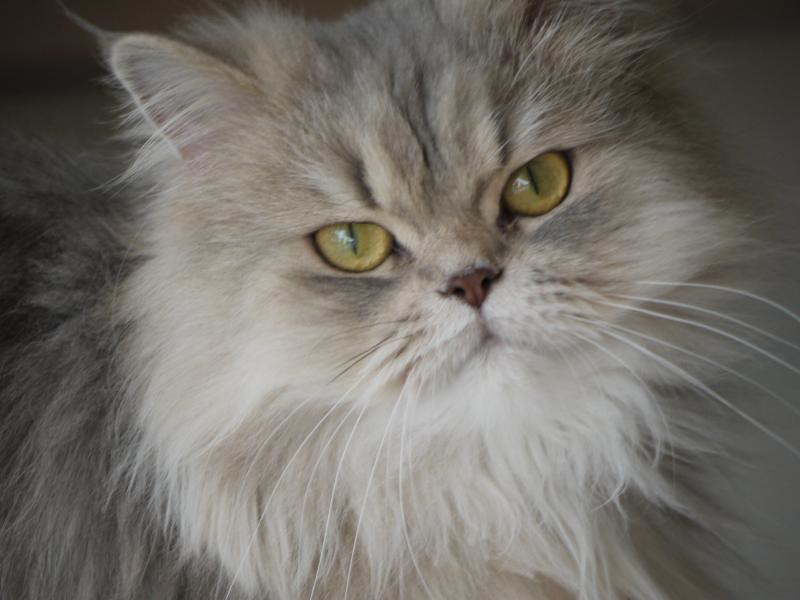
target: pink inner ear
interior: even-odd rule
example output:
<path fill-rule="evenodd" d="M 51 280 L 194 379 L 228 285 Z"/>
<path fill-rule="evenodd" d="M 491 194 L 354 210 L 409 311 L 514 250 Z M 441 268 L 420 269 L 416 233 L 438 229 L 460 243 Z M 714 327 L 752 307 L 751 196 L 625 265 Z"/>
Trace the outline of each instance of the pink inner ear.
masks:
<path fill-rule="evenodd" d="M 149 98 L 143 94 L 139 95 L 140 108 L 148 118 L 172 144 L 184 160 L 192 160 L 202 156 L 221 136 L 226 118 L 236 113 L 236 106 L 224 96 L 232 92 L 225 83 L 219 84 L 214 81 L 195 78 L 190 81 L 184 81 L 182 86 L 171 85 L 165 90 L 158 90 Z"/>
<path fill-rule="evenodd" d="M 193 160 L 203 156 L 213 144 L 215 139 L 221 138 L 221 122 L 229 109 L 218 104 L 212 104 L 206 107 L 189 104 L 175 106 L 178 112 L 173 112 L 156 103 L 147 108 L 148 116 L 164 135 L 173 145 L 184 160 Z"/>
<path fill-rule="evenodd" d="M 172 145 L 184 160 L 193 160 L 203 156 L 222 136 L 226 121 L 242 112 L 252 91 L 231 69 L 198 51 L 173 42 L 147 36 L 129 41 L 123 39 L 112 54 L 111 64 L 115 74 L 135 101 L 139 111 Z"/>

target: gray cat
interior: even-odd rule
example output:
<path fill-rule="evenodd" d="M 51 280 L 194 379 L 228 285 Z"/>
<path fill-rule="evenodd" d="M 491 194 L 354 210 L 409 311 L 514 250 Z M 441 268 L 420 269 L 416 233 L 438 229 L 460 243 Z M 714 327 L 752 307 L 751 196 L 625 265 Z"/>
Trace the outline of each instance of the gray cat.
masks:
<path fill-rule="evenodd" d="M 547 0 L 391 0 L 375 3 L 335 23 L 310 22 L 263 6 L 195 21 L 169 38 L 143 34 L 103 36 L 106 60 L 130 110 L 124 126 L 136 153 L 127 163 L 72 161 L 70 154 L 18 139 L 4 139 L 0 178 L 0 597 L 20 599 L 399 599 L 608 600 L 724 597 L 708 564 L 731 559 L 713 538 L 719 515 L 705 502 L 702 475 L 731 440 L 724 414 L 748 417 L 708 385 L 739 355 L 733 340 L 755 327 L 720 313 L 735 300 L 757 301 L 742 278 L 758 256 L 745 212 L 666 81 L 661 44 L 668 36 L 636 2 Z"/>

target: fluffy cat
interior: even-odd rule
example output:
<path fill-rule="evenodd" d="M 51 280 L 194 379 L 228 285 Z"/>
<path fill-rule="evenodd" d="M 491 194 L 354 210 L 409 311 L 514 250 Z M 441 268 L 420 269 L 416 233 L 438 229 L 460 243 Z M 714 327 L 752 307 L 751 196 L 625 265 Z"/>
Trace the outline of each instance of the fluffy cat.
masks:
<path fill-rule="evenodd" d="M 745 260 L 753 256 L 747 216 L 666 81 L 661 44 L 666 37 L 637 3 L 611 0 L 394 0 L 375 3 L 333 23 L 309 22 L 266 6 L 199 20 L 169 38 L 145 34 L 103 36 L 106 61 L 131 110 L 125 126 L 137 152 L 116 187 L 103 186 L 121 172 L 114 162 L 92 165 L 39 145 L 9 139 L 0 167 L 0 417 L 0 597 L 23 599 L 400 599 L 607 600 L 723 597 L 708 564 L 725 553 L 713 536 L 718 514 L 704 501 L 703 472 L 726 449 L 728 402 L 708 385 L 737 354 L 710 312 L 743 298 Z"/>

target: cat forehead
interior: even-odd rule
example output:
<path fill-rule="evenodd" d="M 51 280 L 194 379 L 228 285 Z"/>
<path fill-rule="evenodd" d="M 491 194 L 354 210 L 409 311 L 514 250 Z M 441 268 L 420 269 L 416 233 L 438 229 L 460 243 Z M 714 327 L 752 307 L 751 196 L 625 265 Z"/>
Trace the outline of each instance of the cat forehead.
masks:
<path fill-rule="evenodd" d="M 278 117 L 285 121 L 282 144 L 289 149 L 290 167 L 305 178 L 318 178 L 327 192 L 339 185 L 331 179 L 347 180 L 359 193 L 341 193 L 333 200 L 374 203 L 403 212 L 423 215 L 432 195 L 442 202 L 471 195 L 480 181 L 498 169 L 504 162 L 504 115 L 497 94 L 504 90 L 492 70 L 465 60 L 431 61 L 407 52 L 396 56 L 346 58 L 321 55 L 303 73 L 303 83 L 292 90 L 289 110 Z"/>
<path fill-rule="evenodd" d="M 639 52 L 646 43 L 636 34 L 614 32 L 612 24 L 584 21 L 581 17 L 552 19 L 524 35 L 486 24 L 481 36 L 465 26 L 454 26 L 432 16 L 436 2 L 400 2 L 411 10 L 400 15 L 391 3 L 378 3 L 373 11 L 335 26 L 313 28 L 314 49 L 300 68 L 312 95 L 321 99 L 313 108 L 334 115 L 333 125 L 345 124 L 362 139 L 369 134 L 408 155 L 413 146 L 424 160 L 433 161 L 437 150 L 447 154 L 447 164 L 468 169 L 478 167 L 467 160 L 475 149 L 480 154 L 495 154 L 515 133 L 518 122 L 543 116 L 556 126 L 555 120 L 569 118 L 573 127 L 605 120 L 616 105 L 633 98 L 642 81 L 638 69 L 646 63 Z M 498 2 L 527 5 L 531 2 Z M 491 8 L 481 11 L 489 18 Z M 603 20 L 602 12 L 593 18 Z M 484 3 L 454 2 L 471 5 Z"/>
<path fill-rule="evenodd" d="M 495 79 L 486 72 L 460 63 L 452 63 L 431 68 L 425 65 L 401 65 L 393 72 L 388 70 L 380 79 L 364 82 L 364 93 L 352 100 L 356 111 L 350 114 L 351 126 L 341 133 L 348 137 L 357 160 L 363 165 L 363 179 L 376 201 L 396 205 L 411 205 L 415 215 L 427 207 L 426 196 L 434 194 L 440 204 L 459 204 L 470 198 L 479 182 L 501 168 L 504 162 L 504 117 L 495 93 Z"/>
<path fill-rule="evenodd" d="M 609 127 L 615 116 L 614 106 L 631 98 L 630 84 L 637 76 L 625 61 L 639 45 L 602 22 L 602 13 L 593 11 L 593 21 L 562 15 L 523 35 L 495 16 L 519 16 L 511 9 L 533 3 L 510 0 L 495 3 L 401 1 L 376 3 L 338 23 L 309 23 L 296 19 L 265 23 L 264 17 L 244 19 L 231 38 L 217 36 L 217 46 L 246 71 L 256 75 L 279 122 L 273 144 L 284 149 L 275 166 L 293 172 L 295 179 L 314 180 L 333 203 L 362 204 L 364 198 L 418 215 L 435 206 L 464 206 L 499 169 L 529 160 L 538 152 L 572 147 Z"/>
<path fill-rule="evenodd" d="M 396 63 L 375 65 L 369 62 L 355 71 L 346 85 L 335 85 L 303 97 L 296 107 L 296 116 L 302 123 L 303 136 L 295 133 L 290 143 L 301 153 L 295 166 L 307 177 L 319 176 L 322 193 L 335 189 L 344 178 L 356 189 L 355 193 L 340 193 L 335 199 L 347 203 L 374 204 L 405 216 L 428 217 L 439 210 L 447 214 L 476 205 L 484 188 L 509 168 L 523 164 L 542 151 L 568 149 L 574 140 L 591 137 L 578 119 L 563 119 L 566 110 L 558 108 L 557 101 L 544 94 L 537 98 L 511 89 L 514 84 L 503 68 L 456 60 L 432 64 L 404 58 Z M 536 89 L 536 82 L 528 81 L 525 89 Z"/>

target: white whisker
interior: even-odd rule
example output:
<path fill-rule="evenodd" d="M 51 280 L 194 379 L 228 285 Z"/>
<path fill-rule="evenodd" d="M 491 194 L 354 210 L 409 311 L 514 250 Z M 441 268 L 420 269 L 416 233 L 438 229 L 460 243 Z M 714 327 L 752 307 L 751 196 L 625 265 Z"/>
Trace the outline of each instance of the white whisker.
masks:
<path fill-rule="evenodd" d="M 650 310 L 617 303 L 609 302 L 596 301 L 597 303 L 612 307 L 647 315 L 662 319 L 687 325 L 708 331 L 730 340 L 734 341 L 770 359 L 796 374 L 800 375 L 800 369 L 791 364 L 772 353 L 763 349 L 756 345 L 726 331 L 709 325 L 688 319 L 672 316 Z"/>
<path fill-rule="evenodd" d="M 344 600 L 348 598 L 350 582 L 353 568 L 358 538 L 372 483 L 376 472 L 380 457 L 394 418 L 403 396 L 404 384 L 393 407 L 383 433 L 369 474 L 363 499 L 361 505 L 354 535 L 353 545 L 350 557 L 349 562 L 345 586 Z"/>
<path fill-rule="evenodd" d="M 800 451 L 779 435 L 720 395 L 690 373 L 670 361 L 625 337 L 615 333 L 600 323 L 593 323 L 601 329 L 603 334 L 611 337 L 636 349 L 646 356 L 651 358 L 673 373 L 681 377 L 693 386 L 721 404 L 736 414 L 800 459 Z"/>
<path fill-rule="evenodd" d="M 617 502 L 624 492 L 626 487 L 626 482 L 621 480 L 607 498 L 598 505 L 593 508 L 593 511 L 598 511 L 613 503 Z M 596 362 L 591 360 L 590 356 L 581 346 L 576 346 L 575 349 L 576 352 L 588 366 L 594 377 L 600 377 L 600 370 Z M 572 332 L 572 336 L 580 340 L 591 342 L 588 338 L 585 339 L 577 333 Z"/>
<path fill-rule="evenodd" d="M 708 364 L 751 385 L 768 396 L 776 400 L 798 417 L 800 417 L 800 410 L 796 407 L 773 391 L 749 377 L 733 369 L 700 354 L 673 344 L 650 335 L 622 326 L 610 323 L 603 323 L 607 326 L 634 335 L 684 354 Z"/>
<path fill-rule="evenodd" d="M 313 466 L 309 475 L 309 479 L 304 492 L 303 499 L 301 503 L 300 518 L 300 524 L 299 528 L 302 532 L 305 519 L 305 511 L 313 477 L 314 477 L 324 457 L 327 449 L 333 441 L 344 423 L 344 419 L 336 428 L 329 437 L 320 451 L 319 455 Z M 393 340 L 389 340 L 380 343 L 380 345 L 371 349 L 372 353 L 377 352 L 382 346 Z M 383 373 L 386 367 L 380 369 L 379 373 Z M 406 338 L 397 338 L 401 340 Z"/>
<path fill-rule="evenodd" d="M 316 588 L 318 583 L 327 543 L 329 530 L 335 501 L 335 494 L 347 452 L 354 437 L 357 429 L 366 411 L 370 404 L 369 399 L 365 398 L 362 407 L 346 441 L 339 460 L 331 489 L 331 497 L 323 533 L 323 538 L 316 571 L 311 591 L 309 596 L 309 600 L 313 600 Z"/>
<path fill-rule="evenodd" d="M 331 380 L 331 384 L 340 378 L 359 364 L 374 354 L 379 350 L 389 344 L 394 342 L 403 341 L 414 337 L 414 334 L 404 335 L 406 336 L 392 337 L 396 334 L 392 333 L 391 335 L 385 338 L 368 349 L 347 360 L 339 366 L 348 365 Z"/>
<path fill-rule="evenodd" d="M 348 390 L 333 404 L 301 442 L 283 469 L 277 480 L 257 521 L 255 527 L 226 593 L 224 600 L 229 600 L 231 594 L 235 586 L 236 581 L 245 563 L 247 556 L 252 548 L 264 519 L 280 485 L 288 472 L 291 466 L 314 435 L 323 425 L 330 415 L 341 406 L 352 391 L 358 386 L 365 376 L 365 375 Z M 347 418 L 355 409 L 357 404 L 353 404 L 344 418 Z"/>
<path fill-rule="evenodd" d="M 630 365 L 630 364 L 597 342 L 586 336 L 573 332 L 572 335 L 586 343 L 588 343 L 605 354 L 609 356 L 617 362 L 640 383 L 657 410 L 667 436 L 667 442 L 669 446 L 671 456 L 675 455 L 675 448 L 667 418 L 661 409 L 650 386 Z M 660 440 L 656 440 L 654 463 L 657 463 L 662 453 L 660 445 Z"/>
<path fill-rule="evenodd" d="M 399 464 L 398 481 L 398 494 L 401 524 L 403 536 L 410 555 L 411 560 L 420 582 L 428 597 L 432 599 L 437 598 L 430 589 L 423 575 L 415 555 L 408 531 L 403 496 L 403 471 L 405 447 L 405 441 L 409 407 L 410 401 L 406 399 L 405 403 L 400 436 Z"/>
<path fill-rule="evenodd" d="M 312 483 L 318 469 L 322 461 L 326 456 L 327 451 L 343 426 L 345 425 L 347 418 L 351 413 L 347 413 L 340 421 L 323 445 L 320 449 L 318 457 L 313 466 L 308 476 L 308 480 L 301 503 L 300 512 L 300 518 L 298 530 L 304 531 L 306 507 Z"/>
<path fill-rule="evenodd" d="M 242 479 L 242 483 L 237 492 L 234 498 L 234 506 L 237 513 L 240 507 L 241 495 L 252 471 L 256 464 L 261 453 L 272 439 L 283 427 L 291 418 L 311 402 L 311 398 L 308 398 L 295 406 L 286 417 L 282 419 L 258 447 Z M 228 543 L 233 525 L 232 521 L 225 536 L 225 545 Z"/>
<path fill-rule="evenodd" d="M 735 317 L 713 310 L 691 304 L 637 296 L 623 295 L 614 295 L 614 297 L 637 302 L 650 303 L 687 309 L 710 315 L 726 321 L 734 323 L 751 331 L 755 332 L 776 342 L 796 350 L 800 350 L 800 345 L 788 341 L 759 327 L 753 325 Z"/>
<path fill-rule="evenodd" d="M 718 285 L 694 283 L 665 282 L 659 281 L 637 281 L 635 284 L 668 287 L 682 287 L 703 289 L 721 291 L 748 298 L 758 301 L 779 311 L 800 323 L 800 317 L 795 313 L 786 307 L 774 301 L 751 292 L 734 288 Z"/>
<path fill-rule="evenodd" d="M 409 468 L 409 474 L 407 482 L 410 497 L 415 506 L 419 506 L 419 495 L 415 484 L 414 473 L 412 469 L 413 462 L 412 447 L 410 444 L 405 449 L 405 453 L 407 464 Z M 417 386 L 417 393 L 411 395 L 409 415 L 412 423 L 415 422 L 417 408 L 419 404 L 419 390 L 422 386 Z M 438 374 L 434 376 L 433 385 L 435 387 L 438 381 Z"/>

